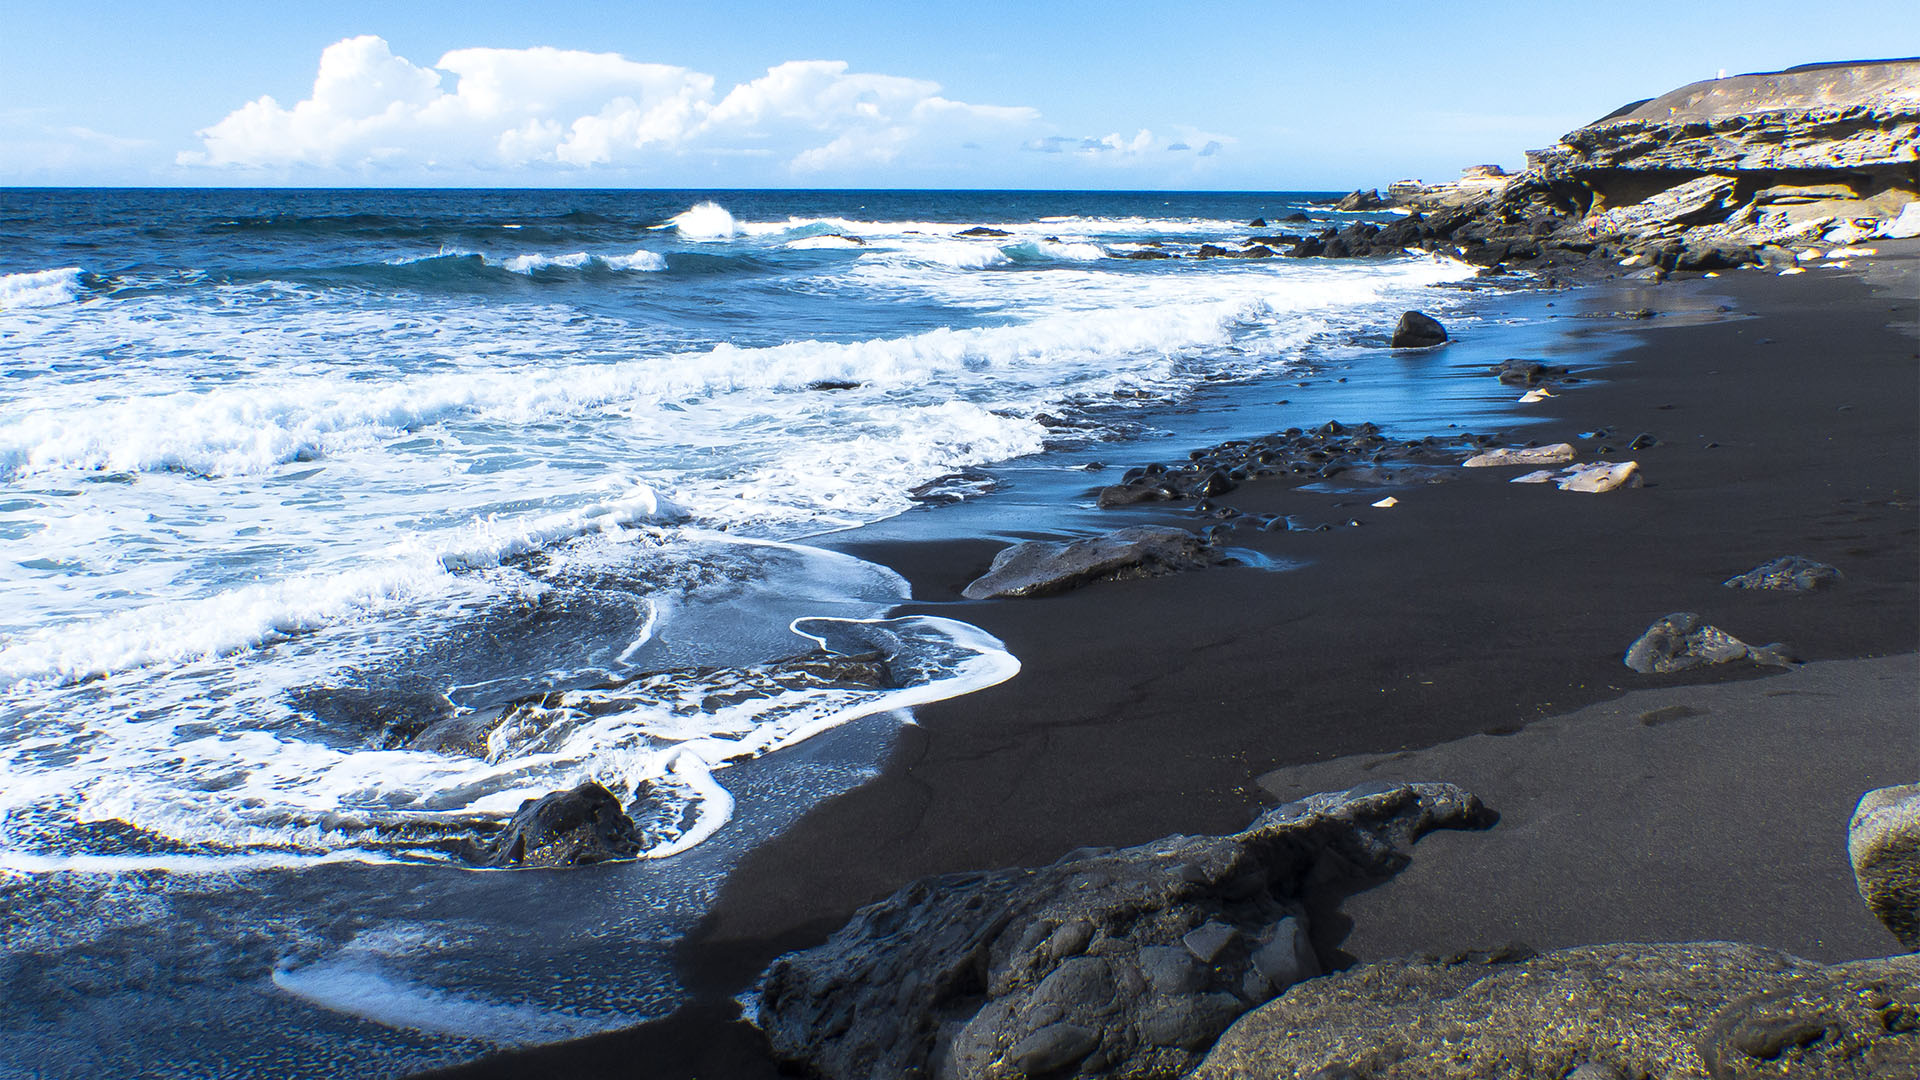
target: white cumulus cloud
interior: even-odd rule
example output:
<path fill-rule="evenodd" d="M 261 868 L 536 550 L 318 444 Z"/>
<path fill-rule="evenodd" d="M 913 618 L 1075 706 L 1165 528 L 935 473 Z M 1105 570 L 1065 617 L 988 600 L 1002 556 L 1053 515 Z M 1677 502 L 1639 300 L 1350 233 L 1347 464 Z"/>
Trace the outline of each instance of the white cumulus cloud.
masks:
<path fill-rule="evenodd" d="M 770 156 L 797 174 L 893 162 L 908 154 L 931 157 L 999 139 L 1016 144 L 1041 118 L 1032 108 L 976 105 L 945 99 L 936 83 L 891 75 L 851 72 L 839 61 L 791 61 L 717 96 L 713 77 L 686 68 L 633 61 L 619 55 L 547 48 L 454 50 L 427 68 L 395 55 L 382 38 L 360 35 L 325 49 L 310 96 L 289 106 L 261 96 L 200 132 L 201 148 L 178 154 L 177 164 L 192 167 L 267 168 L 314 167 L 363 171 L 622 167 L 660 163 L 695 153 Z"/>

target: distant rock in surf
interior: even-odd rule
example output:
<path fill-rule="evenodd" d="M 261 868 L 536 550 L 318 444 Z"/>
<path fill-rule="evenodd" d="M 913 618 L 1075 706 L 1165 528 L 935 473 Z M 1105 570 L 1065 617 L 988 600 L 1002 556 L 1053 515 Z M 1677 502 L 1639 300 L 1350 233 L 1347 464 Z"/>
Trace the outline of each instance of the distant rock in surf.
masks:
<path fill-rule="evenodd" d="M 1011 236 L 1010 231 L 984 226 L 975 226 L 958 232 L 954 235 L 961 237 L 996 238 Z"/>
<path fill-rule="evenodd" d="M 616 797 L 603 786 L 590 780 L 573 789 L 525 801 L 504 831 L 490 844 L 486 861 L 494 866 L 517 868 L 551 868 L 581 865 L 636 856 L 644 845 L 643 836 Z"/>
<path fill-rule="evenodd" d="M 1377 189 L 1356 190 L 1345 196 L 1335 204 L 1334 209 L 1351 212 L 1377 210 L 1388 206 L 1388 201 L 1381 197 Z"/>
<path fill-rule="evenodd" d="M 1392 335 L 1391 348 L 1424 348 L 1448 342 L 1449 336 L 1444 326 L 1437 320 L 1419 311 L 1406 311 L 1400 318 Z"/>

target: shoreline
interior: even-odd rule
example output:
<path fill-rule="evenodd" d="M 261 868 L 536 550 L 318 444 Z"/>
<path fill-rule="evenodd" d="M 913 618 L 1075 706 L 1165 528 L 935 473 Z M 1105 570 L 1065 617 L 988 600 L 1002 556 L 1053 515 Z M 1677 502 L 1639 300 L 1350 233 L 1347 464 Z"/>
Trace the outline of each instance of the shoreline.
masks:
<path fill-rule="evenodd" d="M 1912 654 L 1920 641 L 1916 604 L 1914 346 L 1911 333 L 1881 325 L 1910 319 L 1916 242 L 1881 243 L 1873 290 L 1853 269 L 1787 279 L 1743 273 L 1708 282 L 1590 284 L 1590 296 L 1727 293 L 1737 309 L 1724 320 L 1665 327 L 1657 320 L 1581 330 L 1611 352 L 1599 377 L 1565 388 L 1518 439 L 1584 442 L 1577 434 L 1611 427 L 1622 442 L 1645 430 L 1657 444 L 1636 452 L 1647 488 L 1594 496 L 1506 484 L 1514 470 L 1473 470 L 1444 485 L 1327 492 L 1254 481 L 1224 500 L 1249 513 L 1347 514 L 1364 525 L 1325 533 L 1234 533 L 1232 543 L 1301 564 L 1280 572 L 1222 567 L 1157 579 L 1101 584 L 1042 600 L 959 601 L 957 594 L 1002 544 L 986 538 L 903 539 L 856 530 L 814 541 L 892 567 L 913 583 L 915 600 L 892 613 L 956 617 L 1002 639 L 1025 668 L 1011 683 L 919 708 L 875 780 L 821 806 L 741 862 L 700 931 L 679 946 L 679 969 L 699 1000 L 667 1019 L 613 1034 L 480 1060 L 447 1075 L 508 1075 L 562 1066 L 589 1074 L 651 1060 L 658 1076 L 777 1075 L 751 1029 L 732 1019 L 730 1001 L 779 953 L 819 942 L 857 908 L 916 878 L 944 871 L 1046 863 L 1077 846 L 1138 843 L 1174 832 L 1230 832 L 1278 800 L 1258 782 L 1278 770 L 1324 776 L 1355 756 L 1432 750 L 1477 736 L 1525 733 L 1537 722 L 1653 687 L 1685 699 L 1694 687 L 1770 678 L 1751 668 L 1640 677 L 1619 663 L 1627 644 L 1668 611 L 1695 610 L 1749 642 L 1783 641 L 1811 662 Z M 1845 585 L 1808 596 L 1746 594 L 1719 586 L 1722 579 L 1784 554 L 1804 554 L 1842 567 Z M 1198 527 L 1191 510 L 1164 506 L 1102 512 L 1112 528 L 1149 522 Z M 1394 917 L 1419 894 L 1387 883 L 1352 905 L 1372 922 Z M 1681 868 L 1663 891 L 1667 905 L 1686 905 L 1700 883 Z M 1444 861 L 1432 840 L 1414 850 L 1415 867 Z M 1445 842 L 1469 852 L 1483 834 L 1459 834 Z M 1368 505 L 1390 492 L 1401 501 L 1390 511 Z M 1573 775 L 1582 762 L 1535 762 Z M 1920 746 L 1909 742 L 1907 773 L 1920 761 Z M 1370 940 L 1357 917 L 1352 945 Z"/>

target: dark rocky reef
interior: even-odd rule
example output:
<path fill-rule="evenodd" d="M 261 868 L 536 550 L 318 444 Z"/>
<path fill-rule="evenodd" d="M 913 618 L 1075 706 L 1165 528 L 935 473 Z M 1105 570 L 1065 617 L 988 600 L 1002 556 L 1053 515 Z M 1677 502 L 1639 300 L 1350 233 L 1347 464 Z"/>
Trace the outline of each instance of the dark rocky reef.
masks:
<path fill-rule="evenodd" d="M 1197 1080 L 1269 1080 L 1281 1076 L 1325 1080 L 1640 1080 L 1646 1078 L 1905 1080 L 1920 1071 L 1920 954 L 1824 967 L 1774 950 L 1721 942 L 1595 945 L 1530 957 L 1524 950 L 1385 961 L 1304 983 L 1236 1022 L 1192 1075 Z"/>
<path fill-rule="evenodd" d="M 1098 505 L 1109 508 L 1150 502 L 1217 499 L 1251 479 L 1287 476 L 1301 483 L 1343 476 L 1350 482 L 1402 480 L 1420 468 L 1458 465 L 1463 452 L 1470 453 L 1499 443 L 1498 436 L 1466 434 L 1444 438 L 1431 436 L 1418 440 L 1394 440 L 1372 422 L 1352 425 L 1331 421 L 1312 429 L 1293 428 L 1256 439 L 1232 440 L 1192 452 L 1185 463 L 1154 463 L 1125 471 L 1120 482 L 1097 491 Z"/>
<path fill-rule="evenodd" d="M 1243 832 L 1224 837 L 1175 836 L 1137 847 L 1073 852 L 1050 866 L 945 875 L 915 883 L 860 912 L 821 947 L 783 957 L 768 971 L 759 1006 L 759 1021 L 777 1054 L 829 1080 L 891 1080 L 903 1077 L 1172 1077 L 1184 1074 L 1234 1018 L 1324 968 L 1311 942 L 1307 897 L 1317 890 L 1337 891 L 1392 875 L 1408 861 L 1401 849 L 1431 829 L 1484 827 L 1494 817 L 1471 795 L 1448 784 L 1414 784 L 1319 795 L 1269 811 Z"/>

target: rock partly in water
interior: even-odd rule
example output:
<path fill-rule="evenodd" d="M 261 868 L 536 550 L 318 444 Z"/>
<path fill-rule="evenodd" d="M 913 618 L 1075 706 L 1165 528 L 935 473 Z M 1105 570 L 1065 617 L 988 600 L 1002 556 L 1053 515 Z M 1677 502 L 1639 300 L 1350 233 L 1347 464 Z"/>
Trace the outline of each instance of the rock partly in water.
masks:
<path fill-rule="evenodd" d="M 643 837 L 616 797 L 602 785 L 590 781 L 570 790 L 555 792 L 541 798 L 526 800 L 506 828 L 490 844 L 487 861 L 494 866 L 518 868 L 547 868 L 573 866 L 633 857 L 643 848 Z"/>
<path fill-rule="evenodd" d="M 1335 204 L 1334 209 L 1341 211 L 1360 212 L 1381 209 L 1386 207 L 1390 204 L 1381 196 L 1376 188 L 1365 190 L 1356 190 L 1343 197 Z"/>
<path fill-rule="evenodd" d="M 988 572 L 967 585 L 961 594 L 969 599 L 1042 596 L 1066 591 L 1093 581 L 1156 576 L 1213 565 L 1223 561 L 1225 556 L 1198 536 L 1183 529 L 1141 525 L 1085 540 L 1069 542 L 1028 541 L 1006 548 L 995 557 Z"/>
<path fill-rule="evenodd" d="M 1569 371 L 1566 367 L 1552 366 L 1540 362 L 1520 359 L 1508 359 L 1491 369 L 1502 384 L 1523 387 L 1531 387 L 1550 384 L 1568 379 Z"/>
<path fill-rule="evenodd" d="M 511 710 L 490 710 L 471 712 L 450 717 L 434 722 L 405 744 L 407 749 L 451 756 L 462 756 L 484 759 L 489 756 L 489 737 L 501 725 Z"/>
<path fill-rule="evenodd" d="M 1783 645 L 1750 646 L 1724 631 L 1708 624 L 1697 613 L 1681 612 L 1668 615 L 1652 624 L 1644 634 L 1629 647 L 1624 663 L 1641 674 L 1667 673 L 1744 660 L 1766 666 L 1789 667 L 1794 663 Z"/>
<path fill-rule="evenodd" d="M 1561 1080 L 1573 1077 L 1692 1077 L 1734 1080 L 1769 1078 L 1907 1078 L 1920 1068 L 1920 955 L 1824 966 L 1771 950 L 1730 943 L 1594 945 L 1535 956 L 1515 951 L 1385 961 L 1303 983 L 1234 1023 L 1192 1075 L 1195 1080 L 1272 1080 L 1276 1077 L 1349 1077 L 1367 1080 Z"/>
<path fill-rule="evenodd" d="M 1810 591 L 1840 582 L 1844 577 L 1835 567 L 1801 556 L 1783 556 L 1723 582 L 1724 586 L 1732 588 L 1790 591 Z"/>
<path fill-rule="evenodd" d="M 1049 866 L 941 876 L 916 883 L 861 911 L 823 946 L 781 958 L 767 973 L 758 1018 L 777 1054 L 829 1080 L 865 1080 L 917 1076 L 964 1080 L 1023 1077 L 1172 1077 L 1182 1075 L 1233 1019 L 1321 967 L 1307 939 L 1303 896 L 1311 889 L 1387 877 L 1407 863 L 1401 848 L 1432 828 L 1483 827 L 1493 816 L 1473 796 L 1450 785 L 1418 784 L 1313 796 L 1266 813 L 1244 832 L 1224 837 L 1175 836 L 1134 848 L 1073 853 Z"/>
<path fill-rule="evenodd" d="M 1899 940 L 1906 949 L 1920 951 L 1920 784 L 1877 789 L 1862 797 L 1849 826 L 1849 851 L 1859 891 L 1870 910 Z"/>
<path fill-rule="evenodd" d="M 1423 348 L 1442 344 L 1449 340 L 1445 327 L 1437 320 L 1419 311 L 1406 311 L 1400 318 L 1391 338 L 1391 348 Z"/>
<path fill-rule="evenodd" d="M 1461 434 L 1410 441 L 1393 439 L 1371 422 L 1352 425 L 1331 421 L 1309 430 L 1295 428 L 1254 439 L 1238 439 L 1191 452 L 1189 461 L 1172 466 L 1158 463 L 1127 470 L 1120 483 L 1098 490 L 1098 505 L 1108 508 L 1161 500 L 1214 499 L 1246 480 L 1284 476 L 1301 483 L 1340 477 L 1347 483 L 1439 482 L 1448 478 L 1461 450 L 1479 450 L 1500 441 L 1492 435 Z"/>
<path fill-rule="evenodd" d="M 1574 447 L 1566 442 L 1543 446 L 1500 448 L 1475 455 L 1464 462 L 1463 466 L 1469 468 L 1508 466 L 1527 466 L 1560 464 L 1573 461 L 1577 454 Z"/>

